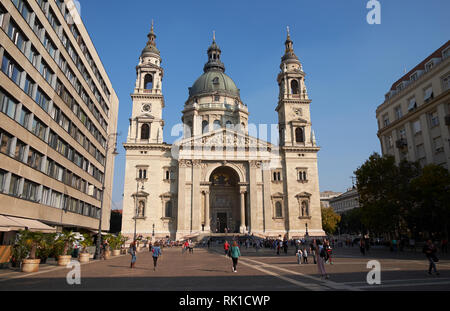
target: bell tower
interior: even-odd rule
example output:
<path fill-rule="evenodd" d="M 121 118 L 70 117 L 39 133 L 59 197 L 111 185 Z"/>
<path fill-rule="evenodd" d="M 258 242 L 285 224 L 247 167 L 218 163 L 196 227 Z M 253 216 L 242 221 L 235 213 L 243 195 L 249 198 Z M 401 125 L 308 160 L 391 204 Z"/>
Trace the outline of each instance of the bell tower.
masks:
<path fill-rule="evenodd" d="M 309 146 L 311 147 L 316 145 L 314 134 L 311 128 L 310 113 L 310 105 L 311 101 L 308 97 L 305 81 L 306 74 L 303 71 L 302 65 L 295 53 L 293 47 L 293 42 L 290 37 L 289 26 L 287 29 L 287 39 L 285 43 L 285 53 L 282 59 L 280 67 L 281 71 L 278 76 L 277 80 L 279 87 L 279 99 L 276 111 L 278 111 L 280 143 L 281 146 Z"/>
<path fill-rule="evenodd" d="M 127 143 L 141 143 L 163 144 L 163 132 L 164 122 L 162 116 L 162 110 L 164 107 L 164 98 L 162 94 L 162 83 L 164 71 L 161 65 L 162 60 L 160 56 L 160 52 L 156 46 L 153 20 L 151 30 L 148 36 L 148 41 L 139 58 L 139 63 L 136 68 L 137 77 L 134 91 L 131 95 L 133 105 L 128 134 Z"/>

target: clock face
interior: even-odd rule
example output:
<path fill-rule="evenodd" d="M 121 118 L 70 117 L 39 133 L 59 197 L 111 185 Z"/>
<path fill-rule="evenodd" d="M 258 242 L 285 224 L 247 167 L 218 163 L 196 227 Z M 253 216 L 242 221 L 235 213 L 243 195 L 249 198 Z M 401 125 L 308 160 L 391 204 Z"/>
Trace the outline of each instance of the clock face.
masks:
<path fill-rule="evenodd" d="M 151 104 L 144 104 L 142 108 L 143 111 L 146 112 L 150 112 L 151 110 Z"/>

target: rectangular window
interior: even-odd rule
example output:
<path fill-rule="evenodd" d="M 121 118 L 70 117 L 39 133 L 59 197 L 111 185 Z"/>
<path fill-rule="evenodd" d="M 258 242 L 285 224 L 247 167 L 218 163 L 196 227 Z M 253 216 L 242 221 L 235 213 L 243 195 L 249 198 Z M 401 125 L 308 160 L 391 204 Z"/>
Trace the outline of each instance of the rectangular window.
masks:
<path fill-rule="evenodd" d="M 16 115 L 17 111 L 16 112 L 18 103 L 12 99 L 9 94 L 5 93 L 0 89 L 0 110 L 11 118 L 14 119 Z"/>
<path fill-rule="evenodd" d="M 20 177 L 14 174 L 11 174 L 11 176 L 9 188 L 9 194 L 13 196 L 18 196 L 19 194 Z"/>
<path fill-rule="evenodd" d="M 384 127 L 388 126 L 389 124 L 389 118 L 387 114 L 383 116 L 383 121 Z"/>
<path fill-rule="evenodd" d="M 425 158 L 426 154 L 425 156 L 425 151 L 424 144 L 420 144 L 416 146 L 417 158 L 420 159 Z"/>
<path fill-rule="evenodd" d="M 10 153 L 10 149 L 13 136 L 8 133 L 0 129 L 0 152 L 9 155 Z"/>
<path fill-rule="evenodd" d="M 418 120 L 414 122 L 413 125 L 413 130 L 415 135 L 419 134 L 421 131 L 421 127 L 420 120 Z"/>
<path fill-rule="evenodd" d="M 46 139 L 45 138 L 45 133 L 47 128 L 40 120 L 35 117 L 33 118 L 32 127 L 32 132 L 42 140 Z"/>
<path fill-rule="evenodd" d="M 434 138 L 433 141 L 434 146 L 435 150 L 436 153 L 443 152 L 444 150 L 443 144 L 442 142 L 442 138 L 440 137 L 436 137 L 438 138 Z"/>
<path fill-rule="evenodd" d="M 35 68 L 37 68 L 38 58 L 39 54 L 36 49 L 32 46 L 27 56 L 28 59 L 32 64 Z"/>
<path fill-rule="evenodd" d="M 449 88 L 450 90 L 450 74 L 448 74 L 448 75 L 442 78 L 443 90 L 444 91 L 448 90 Z M 448 50 L 450 50 L 449 48 Z"/>
<path fill-rule="evenodd" d="M 32 148 L 30 148 L 27 161 L 27 164 L 33 168 L 37 170 L 40 170 L 43 155 L 38 152 Z"/>
<path fill-rule="evenodd" d="M 22 193 L 22 198 L 28 200 L 33 201 L 37 201 L 37 193 L 38 187 L 39 185 L 35 183 L 28 180 L 25 180 Z"/>
<path fill-rule="evenodd" d="M 7 34 L 14 43 L 22 52 L 23 54 L 25 51 L 26 43 L 28 40 L 25 36 L 20 30 L 13 20 L 11 20 L 9 25 Z"/>
<path fill-rule="evenodd" d="M 395 108 L 395 112 L 396 120 L 399 120 L 402 116 L 402 114 L 401 107 L 399 106 Z"/>
<path fill-rule="evenodd" d="M 34 88 L 35 86 L 35 82 L 27 75 L 25 79 L 24 91 L 28 96 L 32 97 L 33 95 Z"/>
<path fill-rule="evenodd" d="M 414 97 L 410 99 L 409 98 L 408 111 L 411 111 L 417 108 L 417 106 L 415 98 Z"/>
<path fill-rule="evenodd" d="M 434 68 L 434 63 L 435 62 L 432 61 L 428 62 L 425 66 L 425 68 L 427 72 L 431 70 L 432 70 L 433 66 Z"/>
<path fill-rule="evenodd" d="M 430 127 L 434 127 L 439 125 L 439 119 L 437 111 L 436 111 L 434 112 L 433 112 L 429 114 L 430 118 Z"/>
<path fill-rule="evenodd" d="M 433 98 L 433 91 L 432 87 L 428 87 L 428 88 L 424 90 L 424 100 L 425 102 Z"/>
<path fill-rule="evenodd" d="M 41 203 L 45 205 L 50 205 L 51 203 L 50 188 L 48 188 L 44 186 L 43 189 L 42 194 Z"/>
<path fill-rule="evenodd" d="M 44 93 L 42 89 L 38 88 L 37 92 L 36 93 L 35 102 L 42 108 L 43 108 L 47 113 L 50 100 L 50 98 Z"/>
<path fill-rule="evenodd" d="M 31 15 L 31 10 L 24 0 L 12 0 L 13 4 L 17 7 L 18 10 L 26 21 L 29 23 Z"/>
<path fill-rule="evenodd" d="M 28 128 L 29 121 L 30 119 L 31 113 L 28 109 L 23 106 L 22 105 L 22 109 L 21 109 L 19 122 L 24 128 Z"/>
<path fill-rule="evenodd" d="M 23 72 L 23 69 L 18 66 L 6 52 L 5 52 L 3 57 L 2 66 L 2 71 L 14 82 L 18 85 L 20 84 L 20 79 Z"/>
<path fill-rule="evenodd" d="M 16 145 L 16 146 L 14 154 L 14 158 L 17 160 L 22 162 L 23 161 L 23 157 L 26 145 L 26 144 L 18 139 L 17 138 Z"/>

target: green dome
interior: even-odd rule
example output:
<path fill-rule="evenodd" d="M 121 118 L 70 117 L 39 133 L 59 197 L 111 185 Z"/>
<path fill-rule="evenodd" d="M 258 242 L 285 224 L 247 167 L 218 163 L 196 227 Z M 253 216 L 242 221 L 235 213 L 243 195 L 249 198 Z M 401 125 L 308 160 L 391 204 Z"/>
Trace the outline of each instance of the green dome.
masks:
<path fill-rule="evenodd" d="M 191 97 L 199 95 L 213 94 L 215 93 L 222 94 L 239 97 L 240 95 L 239 89 L 236 86 L 232 79 L 220 70 L 210 70 L 201 75 L 189 90 L 189 96 Z"/>

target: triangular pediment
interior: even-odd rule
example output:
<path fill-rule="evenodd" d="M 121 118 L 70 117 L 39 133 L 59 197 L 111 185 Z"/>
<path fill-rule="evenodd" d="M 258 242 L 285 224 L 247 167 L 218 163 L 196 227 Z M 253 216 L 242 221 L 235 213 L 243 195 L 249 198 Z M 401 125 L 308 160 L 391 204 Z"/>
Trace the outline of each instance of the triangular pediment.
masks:
<path fill-rule="evenodd" d="M 180 146 L 180 149 L 198 147 L 196 146 L 203 147 L 209 146 L 215 148 L 254 148 L 268 150 L 270 150 L 275 146 L 272 144 L 249 135 L 238 131 L 227 129 L 219 129 L 214 131 L 183 139 L 174 144 Z"/>

